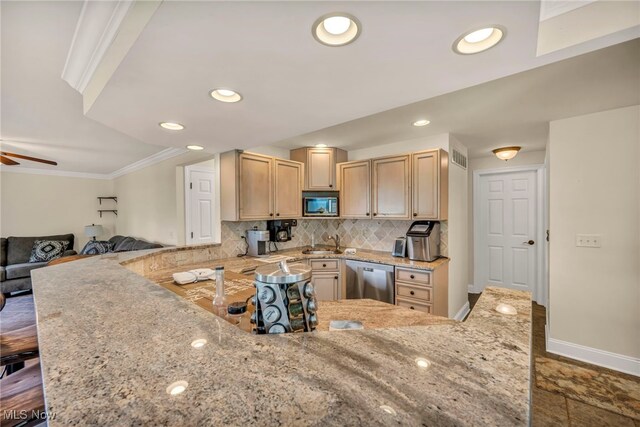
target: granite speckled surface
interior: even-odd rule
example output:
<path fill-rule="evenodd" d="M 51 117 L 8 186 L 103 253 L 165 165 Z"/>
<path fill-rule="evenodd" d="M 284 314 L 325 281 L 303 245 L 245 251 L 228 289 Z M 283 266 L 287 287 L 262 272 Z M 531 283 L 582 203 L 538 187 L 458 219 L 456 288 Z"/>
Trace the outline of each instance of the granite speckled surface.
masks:
<path fill-rule="evenodd" d="M 529 294 L 486 288 L 468 322 L 449 324 L 341 332 L 320 332 L 274 336 L 255 336 L 242 331 L 188 301 L 118 264 L 119 256 L 109 258 L 97 257 L 33 271 L 33 284 L 46 400 L 49 410 L 56 412 L 56 418 L 49 421 L 50 425 L 264 425 L 525 425 L 529 424 L 530 338 Z M 507 317 L 492 310 L 492 298 L 520 307 L 518 316 Z M 184 393 L 172 397 L 166 391 L 168 385 L 179 380 L 189 382 Z M 419 368 L 415 361 L 419 356 L 432 362 L 428 369 Z M 207 344 L 198 350 L 189 344 L 196 339 L 207 339 Z M 393 414 L 380 409 L 386 404 Z"/>

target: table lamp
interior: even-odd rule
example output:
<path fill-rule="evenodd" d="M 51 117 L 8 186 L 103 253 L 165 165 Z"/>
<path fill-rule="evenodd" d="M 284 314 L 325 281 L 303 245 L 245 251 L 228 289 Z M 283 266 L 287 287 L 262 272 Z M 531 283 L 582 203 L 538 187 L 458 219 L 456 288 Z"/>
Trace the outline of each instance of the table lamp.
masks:
<path fill-rule="evenodd" d="M 96 236 L 101 235 L 103 232 L 103 226 L 99 225 L 92 224 L 92 225 L 85 226 L 84 233 L 86 236 L 91 237 L 94 241 L 96 240 Z"/>

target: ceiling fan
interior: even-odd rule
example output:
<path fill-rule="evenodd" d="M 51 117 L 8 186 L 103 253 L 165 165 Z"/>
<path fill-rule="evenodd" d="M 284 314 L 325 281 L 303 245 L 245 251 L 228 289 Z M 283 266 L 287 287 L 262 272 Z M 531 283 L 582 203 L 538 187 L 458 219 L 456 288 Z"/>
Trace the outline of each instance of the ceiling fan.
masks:
<path fill-rule="evenodd" d="M 0 151 L 0 163 L 8 166 L 19 165 L 20 163 L 8 157 L 13 157 L 19 159 L 33 161 L 47 164 L 57 166 L 57 162 L 28 156 L 13 153 L 2 151 Z"/>

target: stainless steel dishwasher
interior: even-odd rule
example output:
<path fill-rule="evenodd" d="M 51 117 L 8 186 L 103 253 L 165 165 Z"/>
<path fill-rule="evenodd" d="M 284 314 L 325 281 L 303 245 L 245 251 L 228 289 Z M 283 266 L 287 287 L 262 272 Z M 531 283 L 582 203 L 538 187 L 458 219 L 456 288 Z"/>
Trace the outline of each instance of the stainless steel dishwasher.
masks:
<path fill-rule="evenodd" d="M 356 261 L 346 261 L 346 299 L 372 299 L 394 304 L 394 266 Z"/>

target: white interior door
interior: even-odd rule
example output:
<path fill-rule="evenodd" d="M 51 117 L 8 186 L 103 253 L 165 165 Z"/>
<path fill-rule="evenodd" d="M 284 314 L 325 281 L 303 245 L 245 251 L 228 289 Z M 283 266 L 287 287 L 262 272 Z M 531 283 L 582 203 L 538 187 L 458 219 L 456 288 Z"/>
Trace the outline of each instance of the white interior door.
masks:
<path fill-rule="evenodd" d="M 478 229 L 476 233 L 477 243 L 475 260 L 476 286 L 498 286 L 529 291 L 535 295 L 537 264 L 537 245 L 543 242 L 536 242 L 537 235 L 537 175 L 535 171 L 526 171 L 480 175 L 477 189 L 479 197 L 476 201 L 479 205 L 475 224 Z"/>
<path fill-rule="evenodd" d="M 213 243 L 215 237 L 214 228 L 215 176 L 214 171 L 190 170 L 188 175 L 189 181 L 187 197 L 188 197 L 187 203 L 189 206 L 189 230 L 187 230 L 187 243 L 193 244 L 206 243 Z"/>

